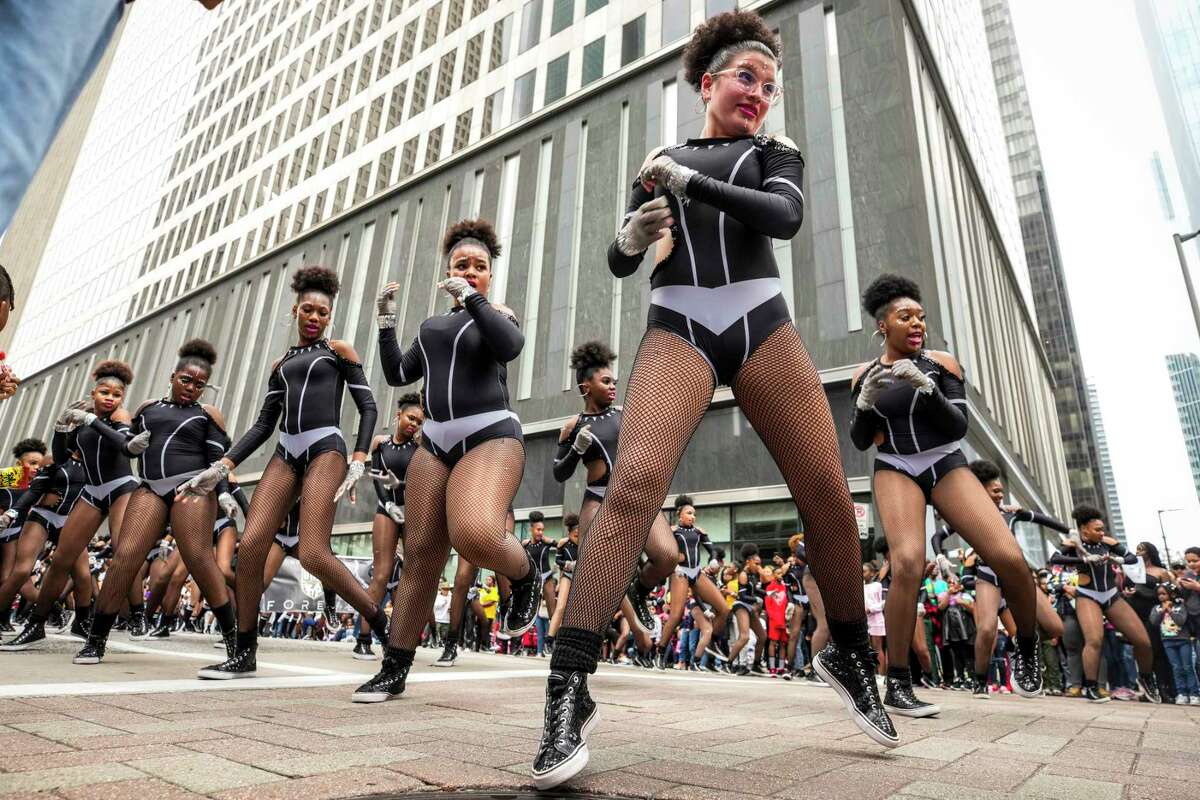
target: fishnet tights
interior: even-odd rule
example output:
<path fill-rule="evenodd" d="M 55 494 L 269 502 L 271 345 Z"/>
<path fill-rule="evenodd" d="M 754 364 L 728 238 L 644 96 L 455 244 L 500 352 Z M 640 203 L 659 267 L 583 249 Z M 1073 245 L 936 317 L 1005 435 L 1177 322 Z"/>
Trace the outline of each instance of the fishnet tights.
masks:
<path fill-rule="evenodd" d="M 323 585 L 332 589 L 367 619 L 373 619 L 379 610 L 358 580 L 331 551 L 331 539 L 335 508 L 333 496 L 345 477 L 347 469 L 346 459 L 338 452 L 326 452 L 311 461 L 301 481 L 281 458 L 272 457 L 252 495 L 243 538 L 238 549 L 238 565 L 235 578 L 236 603 L 240 632 L 247 633 L 256 630 L 260 602 L 264 587 L 264 566 L 276 533 L 283 524 L 299 490 L 303 485 L 303 501 L 300 506 L 298 555 L 303 568 L 319 579 Z"/>
<path fill-rule="evenodd" d="M 524 466 L 524 446 L 513 438 L 487 440 L 473 447 L 451 470 L 424 447 L 414 455 L 409 466 L 405 496 L 406 526 L 404 567 L 395 595 L 388 643 L 396 648 L 415 649 L 430 615 L 437 588 L 451 545 L 470 564 L 495 571 L 498 575 L 513 579 L 523 578 L 530 568 L 526 551 L 506 527 L 508 510 L 520 484 Z"/>
<path fill-rule="evenodd" d="M 666 497 L 674 473 L 690 439 L 709 406 L 714 387 L 711 369 L 687 342 L 667 331 L 651 328 L 645 333 L 630 375 L 617 457 L 606 499 L 582 546 L 573 588 L 567 602 L 564 626 L 600 632 L 612 617 L 653 522 Z M 804 523 L 811 568 L 822 590 L 830 618 L 848 623 L 864 619 L 857 528 L 830 410 L 818 375 L 794 327 L 787 323 L 772 333 L 741 368 L 732 386 L 736 400 L 780 468 Z"/>
<path fill-rule="evenodd" d="M 125 512 L 121 535 L 96 603 L 97 612 L 104 614 L 119 612 L 130 589 L 145 564 L 146 557 L 163 533 L 168 511 L 166 503 L 145 486 L 132 493 Z M 170 507 L 170 519 L 173 533 L 181 556 L 211 607 L 217 608 L 225 605 L 229 600 L 223 577 L 216 564 L 212 549 L 212 531 L 217 509 L 215 498 L 210 495 L 202 498 L 176 500 Z"/>

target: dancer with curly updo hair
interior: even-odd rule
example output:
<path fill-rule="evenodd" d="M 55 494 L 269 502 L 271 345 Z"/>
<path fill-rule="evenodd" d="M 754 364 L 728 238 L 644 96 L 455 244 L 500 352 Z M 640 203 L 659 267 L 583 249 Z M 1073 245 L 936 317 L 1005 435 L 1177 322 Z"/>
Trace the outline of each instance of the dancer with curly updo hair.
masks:
<path fill-rule="evenodd" d="M 347 567 L 331 553 L 331 536 L 336 503 L 345 492 L 355 499 L 354 485 L 363 476 L 377 417 L 376 404 L 357 354 L 350 342 L 324 339 L 340 284 L 335 273 L 325 268 L 312 266 L 297 270 L 291 284 L 297 298 L 291 312 L 296 321 L 298 340 L 272 367 L 258 419 L 225 456 L 181 486 L 178 495 L 201 498 L 217 489 L 235 467 L 260 448 L 279 424 L 279 441 L 252 495 L 244 534 L 239 547 L 235 582 L 238 630 L 233 654 L 226 661 L 200 670 L 200 678 L 223 679 L 251 677 L 256 673 L 257 627 L 260 601 L 264 588 L 264 567 L 271 545 L 303 487 L 303 499 L 298 512 L 298 556 L 305 569 L 342 597 L 362 615 L 381 638 L 386 637 L 386 613 L 370 597 Z M 353 451 L 347 464 L 347 447 L 339 427 L 343 397 L 348 390 L 361 417 Z"/>

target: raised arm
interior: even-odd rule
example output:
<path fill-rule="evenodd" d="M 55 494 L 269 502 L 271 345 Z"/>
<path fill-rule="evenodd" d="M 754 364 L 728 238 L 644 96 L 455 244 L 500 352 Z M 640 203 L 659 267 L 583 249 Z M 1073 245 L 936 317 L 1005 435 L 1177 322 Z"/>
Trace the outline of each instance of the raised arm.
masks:
<path fill-rule="evenodd" d="M 494 306 L 480 293 L 473 293 L 462 303 L 482 334 L 483 340 L 498 362 L 506 363 L 516 358 L 523 348 L 524 338 L 516 319 L 510 310 L 503 306 Z"/>
<path fill-rule="evenodd" d="M 1054 518 L 1035 511 L 1020 509 L 1015 514 L 1015 518 L 1021 522 L 1028 522 L 1051 529 L 1063 534 L 1071 532 L 1069 526 Z"/>
<path fill-rule="evenodd" d="M 760 190 L 735 185 L 701 173 L 693 173 L 687 182 L 685 190 L 687 197 L 714 207 L 733 217 L 746 226 L 772 238 L 791 239 L 800 230 L 804 213 L 804 198 L 802 190 L 804 162 L 798 150 L 790 140 L 782 138 L 765 138 L 760 145 L 763 180 Z"/>

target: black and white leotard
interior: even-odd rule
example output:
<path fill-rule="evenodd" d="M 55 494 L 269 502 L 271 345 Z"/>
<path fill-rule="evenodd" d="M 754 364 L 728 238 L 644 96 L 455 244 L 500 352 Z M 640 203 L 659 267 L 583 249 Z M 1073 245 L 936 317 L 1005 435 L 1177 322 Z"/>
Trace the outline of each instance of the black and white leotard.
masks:
<path fill-rule="evenodd" d="M 348 453 L 339 427 L 344 392 L 348 389 L 360 415 L 355 452 L 368 452 L 377 419 L 376 405 L 361 364 L 344 358 L 323 339 L 309 345 L 291 347 L 274 367 L 268 380 L 267 391 L 257 420 L 229 451 L 227 457 L 237 465 L 242 462 L 266 442 L 278 422 L 279 437 L 275 454 L 302 476 L 312 460 L 324 452 L 339 452 L 344 456 Z"/>
<path fill-rule="evenodd" d="M 123 448 L 129 437 L 130 427 L 127 423 L 113 423 L 108 419 L 97 417 L 91 424 L 76 427 L 67 438 L 67 447 L 59 454 L 59 437 L 55 437 L 55 462 L 66 463 L 69 451 L 78 450 L 86 473 L 86 484 L 80 497 L 105 514 L 118 498 L 135 490 L 141 482 L 134 476 L 130 463 L 130 456 Z"/>
<path fill-rule="evenodd" d="M 690 526 L 679 525 L 672 531 L 680 553 L 684 557 L 676 568 L 676 574 L 686 577 L 690 585 L 694 585 L 707 562 L 700 554 L 701 547 L 707 551 L 710 560 L 714 557 L 714 550 L 708 536 L 703 530 Z"/>
<path fill-rule="evenodd" d="M 804 206 L 802 187 L 804 162 L 798 151 L 784 142 L 764 135 L 727 138 L 700 138 L 662 149 L 661 153 L 698 172 L 688 182 L 683 203 L 659 184 L 651 194 L 635 179 L 625 220 L 652 197 L 666 195 L 675 223 L 671 228 L 670 246 L 665 239 L 653 246 L 657 263 L 652 273 L 648 326 L 669 331 L 689 342 L 710 366 L 717 384 L 730 385 L 741 366 L 772 332 L 790 319 L 771 239 L 791 239 L 802 225 Z M 613 243 L 608 250 L 609 269 L 618 277 L 630 276 L 641 265 L 642 255 L 626 256 Z"/>
<path fill-rule="evenodd" d="M 422 429 L 422 445 L 451 468 L 473 447 L 484 441 L 497 438 L 512 438 L 522 441 L 521 424 L 509 401 L 506 364 L 518 356 L 525 341 L 515 319 L 489 303 L 482 294 L 469 295 L 464 304 L 422 322 L 414 343 L 402 354 L 397 340 L 395 328 L 380 328 L 379 344 L 385 378 L 390 386 L 404 386 L 424 377 L 422 396 L 425 419 Z"/>
<path fill-rule="evenodd" d="M 77 459 L 69 458 L 63 462 L 44 467 L 34 478 L 12 507 L 18 514 L 18 520 L 35 519 L 46 528 L 49 541 L 55 544 L 68 515 L 81 495 L 86 481 L 86 471 Z M 57 502 L 47 503 L 49 497 L 57 497 Z"/>
<path fill-rule="evenodd" d="M 1080 542 L 1079 548 L 1065 547 L 1063 551 L 1057 551 L 1050 557 L 1050 563 L 1077 568 L 1078 576 L 1077 593 L 1096 602 L 1102 609 L 1106 609 L 1116 601 L 1118 588 L 1114 563 L 1137 564 L 1137 557 L 1118 542 L 1114 547 L 1102 542 L 1092 543 Z"/>
<path fill-rule="evenodd" d="M 373 480 L 377 498 L 377 513 L 386 515 L 385 504 L 391 502 L 403 508 L 407 469 L 418 446 L 414 437 L 398 445 L 391 436 L 376 447 L 371 456 L 371 469 L 377 472 L 390 471 L 400 482 L 395 489 L 388 489 L 379 479 Z"/>
<path fill-rule="evenodd" d="M 623 416 L 622 408 L 614 405 L 602 412 L 595 414 L 580 413 L 577 422 L 565 440 L 559 443 L 552 470 L 555 478 L 560 482 L 565 482 L 571 477 L 580 461 L 586 464 L 602 460 L 606 466 L 604 473 L 594 481 L 588 483 L 585 490 L 585 500 L 602 501 L 606 494 L 609 478 L 613 468 Z M 588 425 L 594 441 L 581 456 L 572 447 L 580 429 Z"/>

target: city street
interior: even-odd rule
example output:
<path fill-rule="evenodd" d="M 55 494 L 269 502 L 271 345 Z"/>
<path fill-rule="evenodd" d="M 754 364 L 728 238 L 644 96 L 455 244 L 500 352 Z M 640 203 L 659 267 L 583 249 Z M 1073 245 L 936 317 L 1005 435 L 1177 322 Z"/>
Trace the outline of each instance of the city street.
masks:
<path fill-rule="evenodd" d="M 379 664 L 351 660 L 349 645 L 264 640 L 259 651 L 259 679 L 216 683 L 193 680 L 195 669 L 219 656 L 208 637 L 178 634 L 162 644 L 133 644 L 117 633 L 100 667 L 74 667 L 68 659 L 79 643 L 57 636 L 40 652 L 2 655 L 5 677 L 0 687 L 0 795 L 6 798 L 303 798 L 307 800 L 454 789 L 529 789 L 527 770 L 540 733 L 545 660 L 467 653 L 453 670 L 429 668 L 436 651 L 421 649 L 404 698 L 380 705 L 352 705 L 349 691 Z M 925 692 L 944 708 L 940 718 L 897 722 L 906 744 L 888 753 L 857 733 L 829 689 L 762 678 L 733 678 L 603 667 L 591 684 L 603 717 L 591 740 L 590 768 L 566 788 L 595 795 L 646 798 L 909 798 L 998 800 L 1005 797 L 1170 800 L 1196 797 L 1194 777 L 1200 764 L 1200 709 L 1115 702 L 1097 706 L 1066 698 L 973 700 L 966 692 Z"/>

